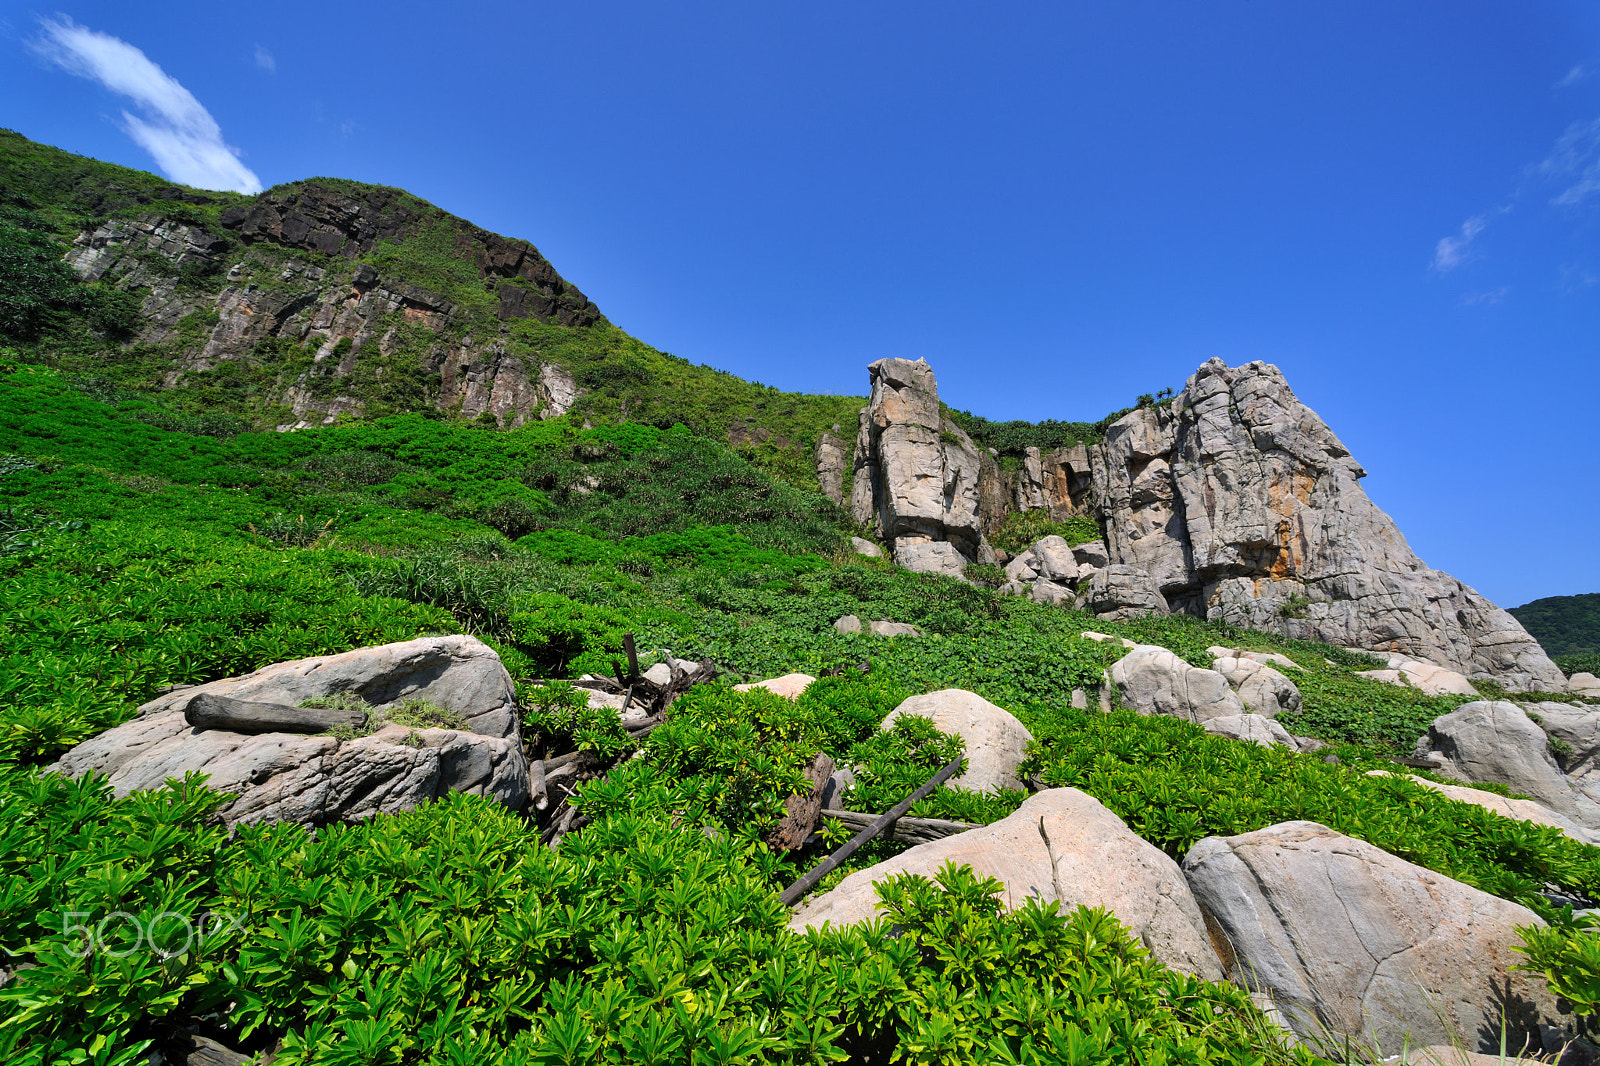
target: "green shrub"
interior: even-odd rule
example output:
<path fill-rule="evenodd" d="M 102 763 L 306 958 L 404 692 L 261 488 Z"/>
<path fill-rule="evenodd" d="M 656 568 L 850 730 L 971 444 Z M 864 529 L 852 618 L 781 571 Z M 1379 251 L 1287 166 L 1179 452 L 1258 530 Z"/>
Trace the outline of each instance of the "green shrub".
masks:
<path fill-rule="evenodd" d="M 621 652 L 624 633 L 633 627 L 627 614 L 596 605 L 580 603 L 558 593 L 540 593 L 519 598 L 509 617 L 510 640 L 553 677 L 590 672 L 606 675 L 611 673 L 611 660 Z"/>
<path fill-rule="evenodd" d="M 1043 537 L 1054 535 L 1063 537 L 1071 546 L 1100 540 L 1102 535 L 1097 523 L 1091 518 L 1084 516 L 1072 516 L 1062 522 L 1051 521 L 1048 510 L 1038 509 L 1025 511 L 1014 511 L 1007 515 L 1000 529 L 988 539 L 994 547 L 1018 555 Z"/>

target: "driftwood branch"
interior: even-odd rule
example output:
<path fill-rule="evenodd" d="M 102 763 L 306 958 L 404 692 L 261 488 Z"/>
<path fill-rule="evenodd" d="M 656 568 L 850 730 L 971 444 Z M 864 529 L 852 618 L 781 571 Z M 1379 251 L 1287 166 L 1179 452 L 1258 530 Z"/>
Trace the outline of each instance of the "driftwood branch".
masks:
<path fill-rule="evenodd" d="M 786 889 L 780 898 L 784 905 L 791 907 L 802 898 L 824 877 L 835 869 L 857 850 L 880 835 L 913 806 L 959 770 L 964 758 L 958 755 L 904 800 L 853 837 L 816 867 Z"/>
<path fill-rule="evenodd" d="M 891 839 L 910 844 L 926 843 L 979 827 L 973 823 L 902 816 L 882 834 Z M 871 825 L 879 816 L 871 814 L 835 809 L 823 809 L 820 816 L 838 821 L 849 829 L 860 831 Z"/>
<path fill-rule="evenodd" d="M 191 698 L 185 710 L 185 719 L 192 727 L 248 734 L 279 733 L 316 734 L 338 726 L 359 728 L 364 724 L 366 715 L 363 711 L 326 708 L 305 708 L 285 705 L 244 701 L 202 692 Z"/>

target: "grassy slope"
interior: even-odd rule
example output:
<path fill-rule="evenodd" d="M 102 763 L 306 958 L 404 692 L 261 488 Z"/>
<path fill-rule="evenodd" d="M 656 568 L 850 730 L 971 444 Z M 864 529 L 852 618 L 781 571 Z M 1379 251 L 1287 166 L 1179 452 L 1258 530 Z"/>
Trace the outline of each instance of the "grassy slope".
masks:
<path fill-rule="evenodd" d="M 1542 598 L 1509 610 L 1540 643 L 1552 657 L 1585 656 L 1592 658 L 1600 656 L 1600 593 Z"/>
<path fill-rule="evenodd" d="M 0 1051 L 10 1062 L 134 1063 L 171 1022 L 214 1011 L 231 1043 L 283 1038 L 284 1063 L 648 1061 L 806 1062 L 899 1051 L 913 1061 L 1292 1060 L 1236 991 L 1186 981 L 1150 963 L 1101 916 L 993 915 L 986 888 L 955 877 L 888 893 L 900 936 L 876 928 L 803 940 L 787 935 L 772 893 L 818 855 L 772 856 L 758 838 L 816 749 L 862 768 L 852 806 L 882 810 L 949 756 L 957 742 L 915 725 L 878 735 L 875 722 L 909 693 L 967 687 L 1014 711 L 1039 738 L 1029 768 L 1049 784 L 1082 787 L 1173 856 L 1200 838 L 1308 816 L 1561 920 L 1535 893 L 1545 883 L 1600 893 L 1594 850 L 1363 771 L 1457 703 L 1354 678 L 1363 657 L 1182 617 L 1111 623 L 840 553 L 839 511 L 771 476 L 795 470 L 793 447 L 740 457 L 715 442 L 632 422 L 582 431 L 578 415 L 509 432 L 406 414 L 297 435 L 233 433 L 225 394 L 131 395 L 21 363 L 95 350 L 86 318 L 73 311 L 47 337 L 0 362 L 0 948 L 39 963 L 0 990 Z M 613 778 L 586 786 L 581 807 L 597 821 L 556 853 L 536 847 L 533 828 L 472 797 L 311 839 L 298 828 L 246 829 L 231 847 L 204 819 L 216 800 L 192 787 L 125 801 L 25 771 L 116 720 L 162 685 L 221 677 L 285 658 L 450 629 L 477 632 L 496 645 L 520 685 L 533 734 L 559 728 L 534 679 L 603 668 L 629 630 L 647 652 L 712 657 L 738 677 L 870 664 L 819 684 L 798 703 L 716 687 L 697 690 Z M 1339 742 L 1345 766 L 1214 738 L 1183 722 L 1071 711 L 1066 693 L 1095 683 L 1122 649 L 1080 638 L 1087 627 L 1164 645 L 1199 665 L 1217 642 L 1286 652 L 1307 704 L 1290 728 Z M 803 427 L 859 400 L 793 397 L 672 360 L 607 327 L 578 331 L 518 323 L 529 347 L 614 374 L 590 403 L 651 402 L 653 388 L 722 382 L 706 418 L 742 410 Z M 96 211 L 137 211 L 157 180 L 0 137 L 7 159 L 39 155 L 23 214 L 67 232 Z M 71 956 L 62 911 L 244 915 L 244 928 L 182 958 Z M 989 822 L 1013 810 L 1021 795 L 977 796 L 944 789 L 916 813 Z M 914 640 L 838 635 L 830 622 L 843 613 L 914 622 L 928 635 Z M 378 251 L 440 285 L 471 285 L 424 242 Z M 632 750 L 613 724 L 586 723 L 586 741 L 616 755 Z M 83 205 L 98 183 L 118 185 L 125 203 Z M 858 866 L 895 850 L 879 843 L 857 855 Z"/>

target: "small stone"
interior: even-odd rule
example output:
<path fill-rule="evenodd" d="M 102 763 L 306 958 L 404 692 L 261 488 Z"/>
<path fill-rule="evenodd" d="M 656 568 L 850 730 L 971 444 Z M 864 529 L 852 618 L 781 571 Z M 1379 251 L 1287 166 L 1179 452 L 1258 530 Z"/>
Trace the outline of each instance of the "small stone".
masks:
<path fill-rule="evenodd" d="M 917 627 L 907 623 L 902 623 L 881 619 L 872 621 L 869 625 L 870 631 L 874 634 L 886 637 L 897 637 L 901 636 L 920 637 L 924 633 Z"/>
<path fill-rule="evenodd" d="M 746 692 L 756 688 L 761 688 L 792 700 L 797 698 L 817 679 L 804 673 L 791 673 L 782 676 L 757 682 L 732 686 L 735 691 Z"/>
<path fill-rule="evenodd" d="M 874 558 L 882 558 L 883 550 L 879 545 L 858 536 L 851 536 L 850 541 L 854 552 L 859 555 Z"/>
<path fill-rule="evenodd" d="M 862 628 L 861 619 L 856 615 L 850 614 L 839 617 L 832 626 L 836 631 L 842 634 L 852 634 L 861 632 Z"/>

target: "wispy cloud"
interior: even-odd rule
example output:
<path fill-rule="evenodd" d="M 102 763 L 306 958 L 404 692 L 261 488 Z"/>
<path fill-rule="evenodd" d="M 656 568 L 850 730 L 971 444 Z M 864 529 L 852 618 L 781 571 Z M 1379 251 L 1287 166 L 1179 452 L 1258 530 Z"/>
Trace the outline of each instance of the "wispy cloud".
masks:
<path fill-rule="evenodd" d="M 1487 224 L 1486 215 L 1477 215 L 1469 218 L 1463 223 L 1458 234 L 1444 237 L 1437 242 L 1431 269 L 1442 274 L 1451 271 L 1473 257 L 1470 248 L 1471 243 Z"/>
<path fill-rule="evenodd" d="M 1565 76 L 1554 85 L 1555 89 L 1567 88 L 1580 82 L 1586 78 L 1590 72 L 1584 65 L 1579 64 L 1572 67 Z"/>
<path fill-rule="evenodd" d="M 1476 293 L 1465 294 L 1458 299 L 1459 306 L 1490 306 L 1500 303 L 1509 294 L 1509 286 L 1503 286 L 1495 289 Z"/>
<path fill-rule="evenodd" d="M 219 125 L 197 99 L 136 47 L 116 37 L 88 29 L 63 16 L 41 20 L 42 35 L 32 45 L 38 54 L 70 73 L 98 82 L 113 92 L 131 99 L 143 116 L 122 112 L 123 128 L 134 141 L 151 154 L 164 173 L 173 180 L 198 187 L 256 193 L 263 188 L 257 176 L 238 159 L 236 152 L 223 142 Z"/>
<path fill-rule="evenodd" d="M 255 63 L 257 67 L 270 73 L 275 73 L 276 66 L 274 57 L 271 52 L 257 43 L 255 47 Z"/>
<path fill-rule="evenodd" d="M 1573 123 L 1557 141 L 1552 151 L 1535 169 L 1541 176 L 1568 186 L 1550 200 L 1553 205 L 1576 206 L 1592 195 L 1600 191 L 1600 117 L 1591 121 Z"/>

